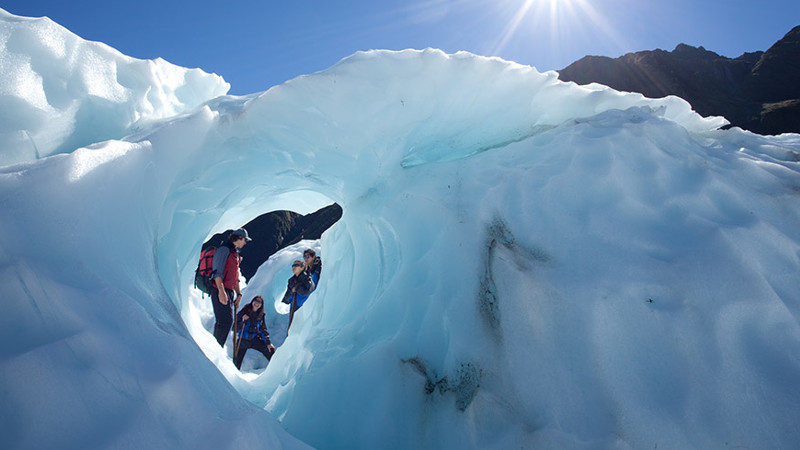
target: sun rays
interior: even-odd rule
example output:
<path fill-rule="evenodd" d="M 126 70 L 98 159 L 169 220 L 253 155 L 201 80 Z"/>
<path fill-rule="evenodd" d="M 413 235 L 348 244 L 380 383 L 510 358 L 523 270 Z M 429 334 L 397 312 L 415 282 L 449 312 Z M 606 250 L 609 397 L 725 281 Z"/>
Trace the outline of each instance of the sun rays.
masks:
<path fill-rule="evenodd" d="M 558 52 L 560 47 L 579 37 L 584 38 L 588 35 L 594 35 L 596 39 L 604 39 L 621 48 L 625 47 L 621 33 L 617 32 L 603 15 L 592 5 L 591 0 L 534 0 L 514 1 L 508 0 L 500 4 L 515 11 L 500 35 L 488 50 L 492 54 L 501 54 L 514 41 L 534 36 L 547 39 L 542 42 L 529 42 L 528 45 L 546 46 L 554 52 Z"/>

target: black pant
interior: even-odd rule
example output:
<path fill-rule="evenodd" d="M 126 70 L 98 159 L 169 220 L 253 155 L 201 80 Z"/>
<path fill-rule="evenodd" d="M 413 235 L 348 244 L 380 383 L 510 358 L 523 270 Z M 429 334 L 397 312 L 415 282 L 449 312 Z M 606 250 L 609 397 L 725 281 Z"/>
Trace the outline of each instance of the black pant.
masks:
<path fill-rule="evenodd" d="M 215 316 L 214 336 L 220 345 L 220 346 L 224 347 L 225 342 L 233 324 L 234 291 L 232 290 L 225 289 L 228 299 L 228 305 L 223 305 L 219 300 L 219 296 L 218 289 L 214 288 L 211 291 L 211 298 Z"/>
<path fill-rule="evenodd" d="M 234 359 L 234 363 L 238 370 L 240 369 L 247 349 L 251 348 L 261 352 L 269 361 L 274 353 L 274 351 L 269 349 L 263 340 L 256 338 L 254 339 L 242 339 L 239 344 L 238 350 L 235 352 Z"/>

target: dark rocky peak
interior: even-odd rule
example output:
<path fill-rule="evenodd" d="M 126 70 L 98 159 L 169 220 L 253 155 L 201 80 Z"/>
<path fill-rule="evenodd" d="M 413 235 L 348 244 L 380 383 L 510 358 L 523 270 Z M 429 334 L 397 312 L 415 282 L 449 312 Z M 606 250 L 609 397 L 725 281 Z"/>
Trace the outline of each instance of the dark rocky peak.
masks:
<path fill-rule="evenodd" d="M 691 102 L 699 112 L 706 115 L 711 113 L 711 109 L 704 109 L 705 105 L 695 103 L 691 101 L 699 96 L 708 95 L 716 99 L 722 99 L 738 95 L 735 89 L 750 72 L 755 61 L 748 64 L 745 60 L 731 60 L 701 47 L 697 48 L 684 44 L 680 44 L 671 52 L 659 49 L 626 54 L 616 59 L 593 57 L 583 58 L 560 71 L 559 78 L 565 81 L 574 81 L 580 84 L 597 82 L 622 91 L 639 92 L 648 97 L 657 98 L 675 94 Z"/>
<path fill-rule="evenodd" d="M 671 53 L 675 57 L 685 59 L 695 59 L 712 61 L 716 59 L 725 58 L 714 52 L 707 50 L 703 47 L 694 47 L 686 44 L 680 43 L 676 47 Z"/>
<path fill-rule="evenodd" d="M 764 102 L 778 102 L 800 98 L 800 26 L 796 26 L 766 51 L 761 57 L 753 69 L 751 75 L 746 82 L 747 91 L 753 97 L 758 98 Z"/>
<path fill-rule="evenodd" d="M 800 26 L 793 29 L 766 51 L 748 52 L 736 58 L 727 58 L 704 48 L 679 43 L 671 53 L 660 49 L 626 54 L 616 59 L 593 56 L 583 58 L 559 71 L 559 79 L 566 81 L 573 81 L 579 84 L 600 83 L 621 91 L 638 92 L 653 98 L 675 95 L 687 100 L 697 112 L 705 116 L 713 115 L 726 117 L 732 124 L 758 133 L 771 134 L 786 132 L 800 132 L 800 116 L 798 112 L 800 97 Z"/>
<path fill-rule="evenodd" d="M 754 52 L 745 52 L 734 60 L 739 61 L 749 64 L 753 68 L 761 58 L 764 53 L 763 51 L 758 51 Z"/>
<path fill-rule="evenodd" d="M 264 214 L 243 225 L 253 240 L 241 250 L 242 260 L 240 268 L 242 274 L 248 281 L 257 271 L 259 266 L 265 262 L 271 255 L 281 249 L 305 239 L 312 240 L 319 239 L 325 231 L 342 217 L 343 211 L 339 205 L 335 203 L 310 214 L 303 215 L 290 211 L 276 211 Z M 217 246 L 227 238 L 232 230 L 226 230 L 225 232 L 216 234 L 202 245 L 204 249 L 210 246 Z"/>

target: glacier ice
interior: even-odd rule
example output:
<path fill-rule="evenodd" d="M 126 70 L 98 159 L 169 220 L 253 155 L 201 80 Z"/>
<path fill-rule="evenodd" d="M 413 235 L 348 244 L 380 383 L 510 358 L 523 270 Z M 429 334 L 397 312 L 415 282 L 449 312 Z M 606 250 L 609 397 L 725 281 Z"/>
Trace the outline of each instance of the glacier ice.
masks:
<path fill-rule="evenodd" d="M 31 18 L 16 16 L 0 9 L 0 46 L 3 50 L 0 65 L 0 164 L 5 165 L 33 160 L 53 154 L 70 152 L 74 149 L 109 139 L 120 139 L 155 121 L 176 115 L 192 109 L 209 99 L 228 93 L 229 85 L 220 77 L 195 69 L 187 69 L 170 64 L 162 59 L 140 60 L 129 57 L 102 43 L 85 41 L 47 18 Z"/>
<path fill-rule="evenodd" d="M 246 97 L 220 96 L 180 115 L 143 125 L 135 134 L 0 169 L 0 285 L 5 287 L 0 318 L 3 448 L 122 447 L 334 448 L 792 448 L 800 439 L 796 424 L 800 414 L 800 330 L 798 326 L 800 262 L 798 135 L 763 137 L 737 129 L 719 130 L 725 119 L 699 117 L 679 98 L 650 99 L 596 85 L 582 87 L 501 59 L 428 50 L 358 52 L 331 68 Z M 318 243 L 325 262 L 322 281 L 266 370 L 240 374 L 202 326 L 202 301 L 190 287 L 201 242 L 215 231 L 240 225 L 263 212 L 281 209 L 309 212 L 335 200 L 345 215 Z M 286 284 L 278 265 L 291 249 L 254 279 L 244 293 L 272 296 Z M 93 126 L 83 115 L 66 127 L 68 135 L 80 135 Z"/>

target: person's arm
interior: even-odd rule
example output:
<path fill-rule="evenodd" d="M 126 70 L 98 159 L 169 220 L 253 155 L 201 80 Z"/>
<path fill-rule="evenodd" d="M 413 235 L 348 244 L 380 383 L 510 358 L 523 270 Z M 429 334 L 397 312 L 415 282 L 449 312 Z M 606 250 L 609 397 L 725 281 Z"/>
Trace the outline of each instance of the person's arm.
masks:
<path fill-rule="evenodd" d="M 260 332 L 264 337 L 265 343 L 269 345 L 271 342 L 270 340 L 268 331 L 266 327 L 265 320 L 263 319 L 258 322 L 258 327 Z"/>
<path fill-rule="evenodd" d="M 317 288 L 321 274 L 322 263 L 320 257 L 316 257 L 316 258 L 308 272 L 315 286 L 312 288 L 312 292 Z"/>
<path fill-rule="evenodd" d="M 242 297 L 242 295 L 239 284 L 239 272 L 237 269 L 237 278 L 235 288 L 236 297 L 235 300 L 235 309 L 238 309 L 240 301 Z M 240 265 L 242 260 L 242 259 L 241 255 L 237 254 L 238 259 Z"/>
<path fill-rule="evenodd" d="M 284 295 L 282 301 L 282 303 L 289 304 L 291 303 L 291 297 L 293 294 L 292 285 L 291 287 L 291 282 L 290 282 Z"/>
<path fill-rule="evenodd" d="M 236 323 L 237 325 L 237 329 L 241 330 L 244 320 L 248 320 L 244 317 L 245 310 L 243 309 L 237 313 L 237 318 Z"/>
<path fill-rule="evenodd" d="M 235 291 L 237 295 L 236 296 L 234 304 L 235 304 L 235 308 L 238 309 L 242 295 L 242 294 L 239 287 L 239 282 L 237 279 Z"/>
<path fill-rule="evenodd" d="M 221 304 L 227 305 L 229 300 L 222 281 L 222 278 L 217 276 L 214 279 L 215 284 L 218 291 L 218 298 Z"/>
<path fill-rule="evenodd" d="M 314 289 L 314 283 L 310 276 L 306 275 L 300 278 L 297 288 L 296 286 L 296 292 L 301 295 L 309 295 Z"/>
<path fill-rule="evenodd" d="M 228 304 L 228 297 L 224 288 L 222 276 L 224 272 L 224 268 L 230 252 L 229 248 L 223 245 L 216 249 L 212 263 L 212 267 L 214 275 L 214 282 L 219 294 L 218 297 L 221 304 L 226 305 Z"/>

